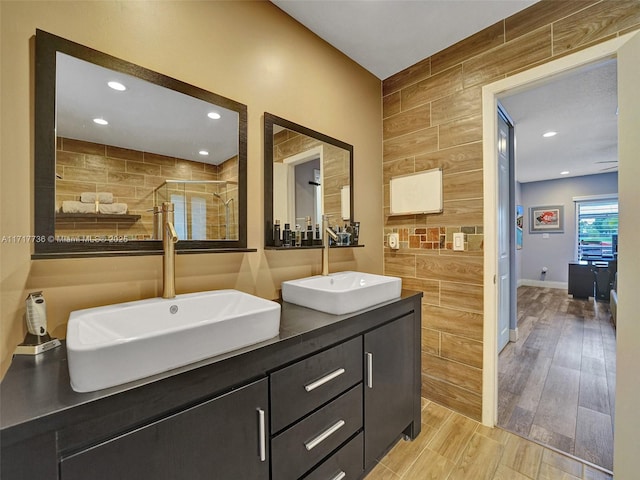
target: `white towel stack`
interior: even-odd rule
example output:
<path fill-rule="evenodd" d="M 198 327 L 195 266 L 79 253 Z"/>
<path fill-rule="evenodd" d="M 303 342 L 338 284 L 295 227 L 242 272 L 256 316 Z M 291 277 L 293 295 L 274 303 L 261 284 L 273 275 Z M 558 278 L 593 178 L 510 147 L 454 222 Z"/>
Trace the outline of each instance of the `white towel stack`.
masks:
<path fill-rule="evenodd" d="M 109 192 L 82 192 L 80 201 L 63 201 L 61 209 L 62 213 L 78 213 L 83 214 L 94 213 L 118 215 L 126 214 L 129 206 L 125 203 L 113 203 L 113 194 Z"/>

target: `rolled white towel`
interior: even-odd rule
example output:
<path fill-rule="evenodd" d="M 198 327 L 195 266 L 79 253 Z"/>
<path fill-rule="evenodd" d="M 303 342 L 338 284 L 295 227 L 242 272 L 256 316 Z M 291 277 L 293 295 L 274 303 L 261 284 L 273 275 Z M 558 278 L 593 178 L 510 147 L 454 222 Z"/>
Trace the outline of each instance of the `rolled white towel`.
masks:
<path fill-rule="evenodd" d="M 99 206 L 99 213 L 104 214 L 115 214 L 122 215 L 127 213 L 128 207 L 127 203 L 120 203 L 104 204 L 100 203 Z"/>
<path fill-rule="evenodd" d="M 96 213 L 95 204 L 89 203 L 83 203 L 79 201 L 62 201 L 62 213 Z"/>
<path fill-rule="evenodd" d="M 97 201 L 102 204 L 113 204 L 113 193 L 109 192 L 97 192 L 99 193 L 91 192 L 83 192 L 81 195 L 80 201 L 84 203 L 95 203 L 97 199 Z"/>

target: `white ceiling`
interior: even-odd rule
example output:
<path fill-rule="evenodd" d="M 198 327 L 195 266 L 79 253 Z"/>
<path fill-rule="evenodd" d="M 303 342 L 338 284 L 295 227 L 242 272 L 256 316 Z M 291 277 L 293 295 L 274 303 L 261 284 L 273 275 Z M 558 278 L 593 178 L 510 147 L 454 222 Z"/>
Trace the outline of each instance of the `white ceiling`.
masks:
<path fill-rule="evenodd" d="M 384 79 L 535 3 L 531 0 L 340 0 L 271 0 L 274 4 L 380 79 Z M 614 61 L 597 68 L 588 68 L 528 91 L 504 98 L 503 102 L 515 123 L 516 135 L 516 173 L 518 181 L 523 182 L 560 178 L 560 171 L 567 170 L 575 176 L 617 171 L 617 114 L 616 67 Z M 559 132 L 555 138 L 543 139 L 541 134 L 552 129 Z"/>
<path fill-rule="evenodd" d="M 379 78 L 384 79 L 533 4 L 536 0 L 272 0 L 275 5 Z"/>
<path fill-rule="evenodd" d="M 571 177 L 617 171 L 617 61 L 612 59 L 578 69 L 521 92 L 499 98 L 515 125 L 516 147 L 516 179 L 522 183 L 559 178 L 563 176 Z M 558 135 L 543 139 L 542 134 L 548 131 L 556 131 Z M 559 175 L 563 171 L 569 171 L 568 175 Z"/>
<path fill-rule="evenodd" d="M 56 60 L 56 132 L 58 136 L 164 155 L 204 163 L 219 164 L 238 154 L 239 144 L 238 128 L 239 118 L 238 113 L 204 101 L 151 83 L 132 76 L 104 68 L 58 52 Z M 107 87 L 107 81 L 118 81 L 127 87 L 127 91 L 119 92 Z M 109 122 L 107 126 L 96 125 L 93 118 L 103 118 Z M 208 119 L 207 114 L 213 111 L 222 116 L 217 120 Z M 209 155 L 201 156 L 199 150 L 209 151 Z"/>

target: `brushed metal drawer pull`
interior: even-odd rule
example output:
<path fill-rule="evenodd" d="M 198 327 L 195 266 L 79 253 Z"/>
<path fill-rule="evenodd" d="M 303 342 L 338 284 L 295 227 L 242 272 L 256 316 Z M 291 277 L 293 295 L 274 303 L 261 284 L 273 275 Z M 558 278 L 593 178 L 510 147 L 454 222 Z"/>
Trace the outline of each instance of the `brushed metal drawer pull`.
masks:
<path fill-rule="evenodd" d="M 309 384 L 304 387 L 307 392 L 310 392 L 315 389 L 328 382 L 345 373 L 345 368 L 340 368 L 332 372 L 317 380 Z"/>
<path fill-rule="evenodd" d="M 371 353 L 366 353 L 367 376 L 367 387 L 369 388 L 373 388 L 373 354 Z"/>
<path fill-rule="evenodd" d="M 344 420 L 340 420 L 326 430 L 313 439 L 309 441 L 304 444 L 308 452 L 312 449 L 325 440 L 334 433 L 346 424 Z"/>
<path fill-rule="evenodd" d="M 346 477 L 346 473 L 344 471 L 340 471 L 336 476 L 331 479 L 332 480 L 342 480 Z"/>
<path fill-rule="evenodd" d="M 260 461 L 263 462 L 266 460 L 266 434 L 265 415 L 265 411 L 259 408 L 257 409 L 259 421 L 259 451 Z"/>

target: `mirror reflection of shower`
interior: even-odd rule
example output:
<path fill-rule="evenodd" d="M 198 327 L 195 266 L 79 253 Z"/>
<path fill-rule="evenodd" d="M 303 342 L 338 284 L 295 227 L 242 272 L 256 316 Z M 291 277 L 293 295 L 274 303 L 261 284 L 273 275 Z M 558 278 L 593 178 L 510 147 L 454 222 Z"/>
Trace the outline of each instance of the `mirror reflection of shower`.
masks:
<path fill-rule="evenodd" d="M 225 201 L 219 193 L 214 192 L 213 195 L 223 202 L 225 210 L 225 235 L 224 239 L 230 239 L 230 204 L 234 198 L 229 198 Z"/>
<path fill-rule="evenodd" d="M 181 180 L 167 179 L 153 191 L 154 201 L 154 206 L 160 205 L 164 202 L 170 202 L 174 204 L 175 229 L 180 240 L 233 240 L 237 233 L 237 227 L 232 209 L 234 199 L 237 194 L 237 182 L 226 180 Z M 161 229 L 154 228 L 154 239 L 161 240 Z"/>

